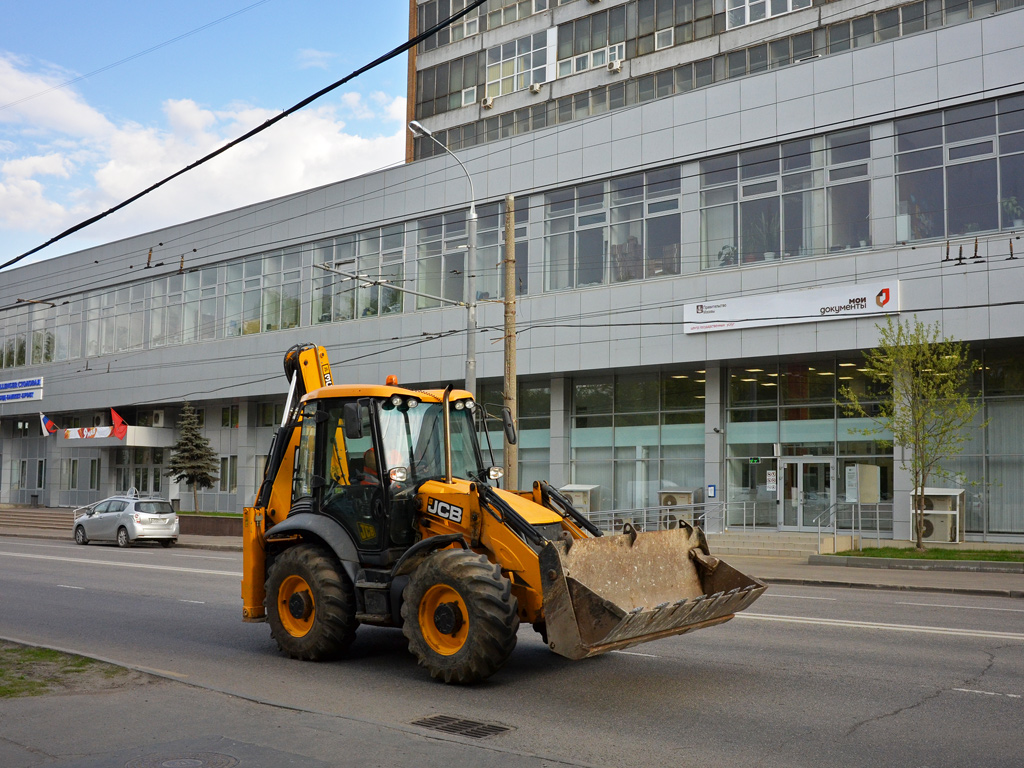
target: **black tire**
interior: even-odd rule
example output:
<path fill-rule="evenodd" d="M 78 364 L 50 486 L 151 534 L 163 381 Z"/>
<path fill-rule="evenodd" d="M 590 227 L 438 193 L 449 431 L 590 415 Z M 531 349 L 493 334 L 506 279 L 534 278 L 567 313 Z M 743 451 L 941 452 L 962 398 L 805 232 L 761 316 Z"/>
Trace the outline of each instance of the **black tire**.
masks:
<path fill-rule="evenodd" d="M 465 550 L 441 550 L 432 554 L 417 567 L 404 591 L 402 609 L 403 631 L 409 642 L 410 651 L 435 679 L 443 679 L 445 683 L 468 684 L 486 679 L 503 666 L 515 648 L 519 623 L 517 599 L 511 594 L 511 583 L 502 574 L 499 566 L 488 561 L 487 557 Z"/>
<path fill-rule="evenodd" d="M 295 659 L 318 661 L 333 659 L 343 654 L 354 640 L 358 622 L 355 617 L 356 605 L 354 590 L 350 580 L 333 556 L 317 545 L 298 545 L 283 552 L 275 558 L 268 575 L 265 605 L 272 636 L 283 653 Z"/>
<path fill-rule="evenodd" d="M 123 525 L 117 529 L 116 542 L 120 548 L 129 548 L 133 545 L 127 530 Z"/>
<path fill-rule="evenodd" d="M 74 538 L 77 544 L 81 545 L 85 545 L 89 543 L 89 540 L 86 534 L 83 526 L 79 525 L 75 527 L 74 534 Z"/>
<path fill-rule="evenodd" d="M 176 539 L 162 539 L 158 541 L 163 548 L 170 548 L 176 545 Z"/>

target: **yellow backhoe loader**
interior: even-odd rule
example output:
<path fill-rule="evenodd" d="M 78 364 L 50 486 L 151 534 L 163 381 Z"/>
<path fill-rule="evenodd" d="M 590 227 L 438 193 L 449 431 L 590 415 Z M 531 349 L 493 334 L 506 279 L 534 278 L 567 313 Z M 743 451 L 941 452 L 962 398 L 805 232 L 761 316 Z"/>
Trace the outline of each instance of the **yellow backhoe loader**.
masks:
<path fill-rule="evenodd" d="M 766 586 L 710 555 L 703 531 L 685 524 L 675 529 L 639 533 L 627 524 L 621 534 L 605 535 L 552 486 L 539 481 L 528 491 L 496 488 L 502 470 L 486 464 L 476 435 L 484 416 L 469 392 L 454 389 L 419 391 L 399 387 L 391 376 L 385 385 L 334 385 L 325 348 L 309 344 L 292 347 L 284 357 L 290 387 L 284 420 L 274 436 L 256 503 L 244 512 L 242 600 L 244 621 L 267 621 L 281 651 L 296 659 L 325 660 L 342 656 L 362 624 L 402 627 L 412 653 L 431 675 L 448 683 L 473 683 L 501 669 L 514 649 L 521 621 L 532 624 L 555 653 L 578 659 L 724 622 L 759 598 Z M 515 439 L 512 419 L 505 412 L 501 421 L 510 441 Z"/>

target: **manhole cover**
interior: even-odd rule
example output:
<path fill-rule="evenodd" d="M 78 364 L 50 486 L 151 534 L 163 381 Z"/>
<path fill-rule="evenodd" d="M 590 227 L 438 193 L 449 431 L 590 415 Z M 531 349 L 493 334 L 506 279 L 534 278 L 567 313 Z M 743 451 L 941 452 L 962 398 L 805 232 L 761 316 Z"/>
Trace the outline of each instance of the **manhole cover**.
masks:
<path fill-rule="evenodd" d="M 506 726 L 485 723 L 443 715 L 439 715 L 418 720 L 411 724 L 447 733 L 478 739 L 486 738 L 512 729 Z"/>
<path fill-rule="evenodd" d="M 173 755 L 165 753 L 161 754 L 152 754 L 133 759 L 126 764 L 125 768 L 232 768 L 238 765 L 238 760 L 231 756 L 219 753 L 203 752 L 190 753 Z"/>

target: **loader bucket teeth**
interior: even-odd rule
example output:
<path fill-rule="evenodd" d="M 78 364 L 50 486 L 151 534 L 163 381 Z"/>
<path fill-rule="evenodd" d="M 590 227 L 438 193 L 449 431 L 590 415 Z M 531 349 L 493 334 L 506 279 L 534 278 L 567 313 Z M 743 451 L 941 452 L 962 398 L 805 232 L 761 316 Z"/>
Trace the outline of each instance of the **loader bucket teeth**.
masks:
<path fill-rule="evenodd" d="M 570 549 L 557 540 L 546 544 L 540 554 L 541 572 L 545 574 L 543 589 L 548 641 L 552 650 L 571 659 L 578 659 L 722 623 L 753 603 L 766 589 L 764 584 L 740 572 L 708 553 L 703 532 L 686 526 L 678 529 L 650 532 L 630 530 L 621 535 L 576 540 Z"/>

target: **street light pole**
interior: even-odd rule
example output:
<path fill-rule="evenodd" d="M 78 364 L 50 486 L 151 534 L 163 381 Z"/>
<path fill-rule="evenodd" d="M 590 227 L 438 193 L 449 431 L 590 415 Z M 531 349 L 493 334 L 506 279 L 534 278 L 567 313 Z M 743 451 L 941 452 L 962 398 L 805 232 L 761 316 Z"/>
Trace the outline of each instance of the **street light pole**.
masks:
<path fill-rule="evenodd" d="M 475 194 L 472 178 L 462 161 L 446 145 L 441 142 L 426 128 L 416 120 L 409 122 L 409 128 L 415 137 L 429 138 L 454 158 L 465 174 L 469 185 L 470 199 L 467 221 L 467 257 L 466 261 L 467 323 L 465 388 L 475 399 L 477 395 L 476 356 L 476 337 L 477 331 L 476 308 L 477 301 L 475 283 L 476 259 L 477 219 L 475 207 Z"/>

